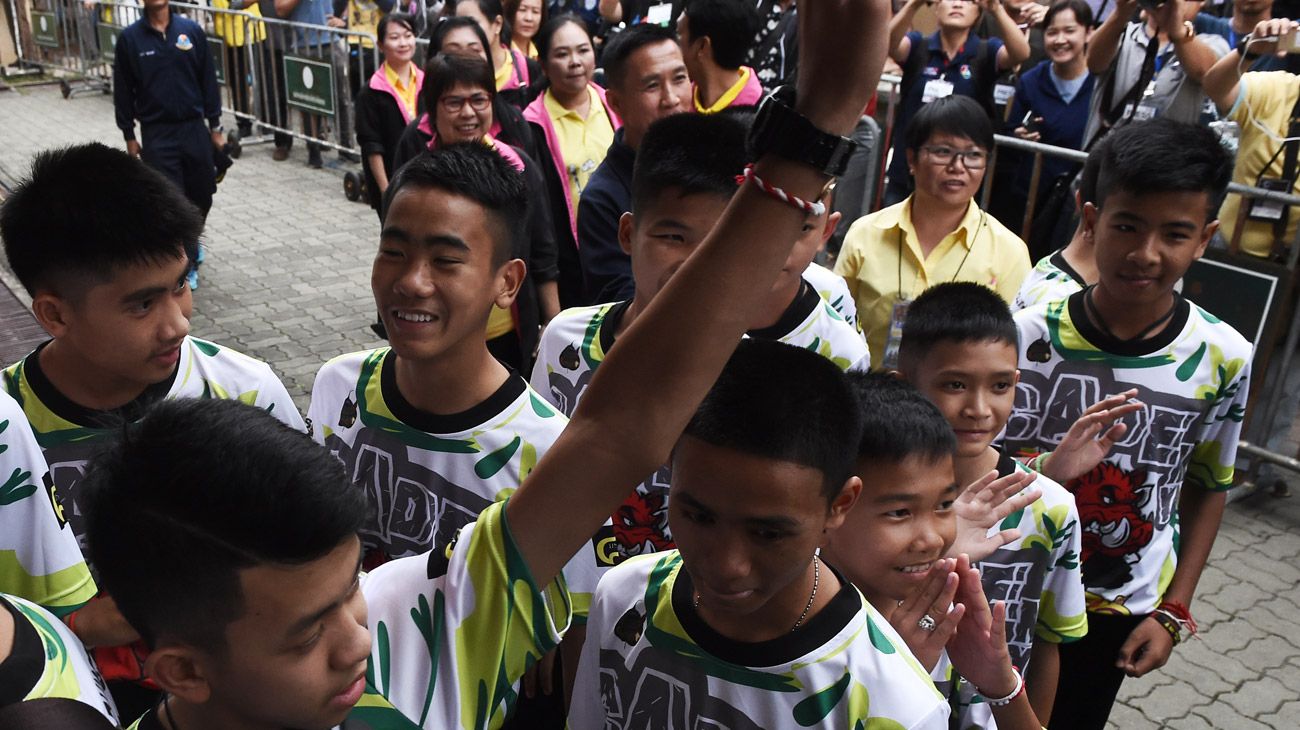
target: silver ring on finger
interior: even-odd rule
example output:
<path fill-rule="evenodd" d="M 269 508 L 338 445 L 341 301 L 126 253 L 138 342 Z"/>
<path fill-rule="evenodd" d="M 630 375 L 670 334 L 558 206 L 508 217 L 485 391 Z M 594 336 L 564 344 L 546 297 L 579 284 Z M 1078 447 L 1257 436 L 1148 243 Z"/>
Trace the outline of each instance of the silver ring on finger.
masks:
<path fill-rule="evenodd" d="M 918 620 L 917 625 L 922 631 L 932 632 L 936 629 L 937 624 L 934 618 L 928 614 L 925 614 Z"/>

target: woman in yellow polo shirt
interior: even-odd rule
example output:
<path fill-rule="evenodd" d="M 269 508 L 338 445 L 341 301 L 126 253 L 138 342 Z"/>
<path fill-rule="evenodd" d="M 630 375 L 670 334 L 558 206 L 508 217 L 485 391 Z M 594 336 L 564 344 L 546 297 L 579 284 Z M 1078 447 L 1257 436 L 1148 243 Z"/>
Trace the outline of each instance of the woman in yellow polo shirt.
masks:
<path fill-rule="evenodd" d="M 506 24 L 501 0 L 449 0 L 448 4 L 454 16 L 471 18 L 477 22 L 487 35 L 497 90 L 502 98 L 521 109 L 527 106 L 536 95 L 542 76 L 540 64 L 507 44 L 509 39 L 505 34 Z"/>
<path fill-rule="evenodd" d="M 363 157 L 365 178 L 371 206 L 379 215 L 382 198 L 394 169 L 392 164 L 394 152 L 404 130 L 419 112 L 419 99 L 424 73 L 412 60 L 416 49 L 415 23 L 413 16 L 403 13 L 391 13 L 382 17 L 377 24 L 377 35 L 384 62 L 371 76 L 366 87 L 358 93 L 355 104 L 357 135 Z"/>
<path fill-rule="evenodd" d="M 577 249 L 576 214 L 579 196 L 592 174 L 604 159 L 615 132 L 621 125 L 618 115 L 607 105 L 604 89 L 591 80 L 595 66 L 594 48 L 591 36 L 584 22 L 575 15 L 563 14 L 548 21 L 537 34 L 536 41 L 549 87 L 523 112 L 535 138 L 529 153 L 544 169 L 551 217 L 555 225 L 559 268 L 559 297 L 562 308 L 591 304 L 585 298 L 581 267 Z"/>
<path fill-rule="evenodd" d="M 546 3 L 541 0 L 506 0 L 504 4 L 510 22 L 509 26 L 511 33 L 511 48 L 528 58 L 536 60 L 539 56 L 533 40 L 540 27 L 547 21 Z"/>
<path fill-rule="evenodd" d="M 859 321 L 870 348 L 872 367 L 896 367 L 897 348 L 908 303 L 932 285 L 949 281 L 968 281 L 986 285 L 1011 303 L 1031 265 L 1023 241 L 977 205 L 974 198 L 982 183 L 994 139 L 993 126 L 980 104 L 966 96 L 954 95 L 934 100 L 920 109 L 906 130 L 905 146 L 906 164 L 915 181 L 915 191 L 902 202 L 858 219 L 847 232 L 834 271 L 844 277 L 858 309 Z"/>

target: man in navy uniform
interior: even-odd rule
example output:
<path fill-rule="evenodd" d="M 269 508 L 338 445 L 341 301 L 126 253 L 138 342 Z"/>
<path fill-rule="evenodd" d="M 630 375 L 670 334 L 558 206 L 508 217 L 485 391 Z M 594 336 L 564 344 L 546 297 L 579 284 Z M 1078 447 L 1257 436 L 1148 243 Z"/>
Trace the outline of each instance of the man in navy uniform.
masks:
<path fill-rule="evenodd" d="M 145 15 L 121 32 L 115 51 L 114 72 L 114 101 L 117 126 L 123 131 L 128 152 L 169 176 L 206 215 L 211 206 L 216 183 L 213 151 L 222 147 L 221 102 L 214 67 L 203 29 L 194 21 L 171 14 L 168 0 L 144 0 Z M 137 141 L 133 125 L 140 120 L 142 141 Z"/>

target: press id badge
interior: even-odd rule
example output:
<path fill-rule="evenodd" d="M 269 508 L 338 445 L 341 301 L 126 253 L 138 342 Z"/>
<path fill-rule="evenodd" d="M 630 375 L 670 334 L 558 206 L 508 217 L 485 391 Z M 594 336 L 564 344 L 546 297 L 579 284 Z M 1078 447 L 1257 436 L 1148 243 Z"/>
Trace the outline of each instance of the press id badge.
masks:
<path fill-rule="evenodd" d="M 1007 84 L 996 84 L 994 88 L 994 103 L 999 106 L 1005 106 L 1009 104 L 1013 98 L 1015 93 L 1015 87 Z"/>
<path fill-rule="evenodd" d="M 894 304 L 892 309 L 888 336 L 882 361 L 882 367 L 889 370 L 898 368 L 898 356 L 904 324 L 912 299 L 898 299 Z"/>
<path fill-rule="evenodd" d="M 644 22 L 648 24 L 666 26 L 671 22 L 672 7 L 672 3 L 659 3 L 649 7 L 645 17 Z"/>
<path fill-rule="evenodd" d="M 923 90 L 922 103 L 927 104 L 941 98 L 947 97 L 953 94 L 954 90 L 953 84 L 943 79 L 933 79 L 926 82 Z"/>
<path fill-rule="evenodd" d="M 1249 200 L 1249 206 L 1247 216 L 1248 220 L 1272 223 L 1279 221 L 1287 214 L 1287 205 L 1268 200 L 1253 198 Z M 1283 193 L 1289 193 L 1293 186 L 1292 182 L 1279 178 L 1262 178 L 1257 181 L 1257 186 L 1266 190 Z"/>

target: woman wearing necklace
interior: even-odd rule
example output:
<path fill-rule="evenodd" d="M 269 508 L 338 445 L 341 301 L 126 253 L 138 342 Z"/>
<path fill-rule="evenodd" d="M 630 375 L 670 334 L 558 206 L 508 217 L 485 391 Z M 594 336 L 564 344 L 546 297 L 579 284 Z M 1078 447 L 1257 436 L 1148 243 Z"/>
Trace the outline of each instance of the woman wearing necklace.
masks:
<path fill-rule="evenodd" d="M 988 158 L 993 146 L 993 128 L 984 110 L 971 98 L 953 95 L 930 102 L 917 113 L 906 132 L 906 162 L 915 181 L 915 191 L 905 201 L 860 218 L 848 229 L 834 271 L 844 277 L 858 307 L 860 322 L 872 354 L 872 367 L 892 367 L 908 303 L 930 286 L 947 281 L 971 281 L 986 285 L 1011 302 L 1030 267 L 1027 249 L 1018 237 L 977 205 L 974 199 L 983 182 Z"/>
<path fill-rule="evenodd" d="M 496 87 L 501 97 L 519 109 L 525 108 L 536 96 L 542 73 L 539 63 L 507 44 L 510 38 L 501 0 L 452 0 L 449 5 L 454 16 L 471 18 L 482 28 L 488 39 L 488 50 L 495 74 Z"/>
<path fill-rule="evenodd" d="M 370 205 L 379 215 L 383 196 L 395 167 L 393 163 L 395 150 L 405 128 L 419 113 L 419 99 L 424 73 L 412 60 L 416 46 L 413 17 L 403 13 L 391 13 L 381 18 L 376 28 L 384 61 L 370 78 L 367 86 L 358 93 L 356 101 L 357 138 L 362 150 L 364 172 Z"/>
<path fill-rule="evenodd" d="M 543 167 L 547 188 L 547 204 L 555 228 L 560 272 L 559 295 L 562 308 L 587 304 L 577 247 L 576 214 L 580 193 L 603 159 L 622 121 L 606 102 L 604 89 L 592 81 L 595 64 L 594 47 L 588 28 L 577 16 L 566 14 L 552 18 L 538 33 L 536 39 L 549 87 L 523 113 L 533 132 L 533 146 L 526 151 Z"/>

